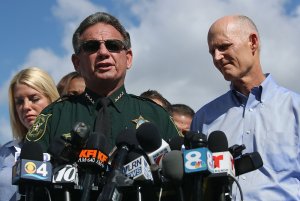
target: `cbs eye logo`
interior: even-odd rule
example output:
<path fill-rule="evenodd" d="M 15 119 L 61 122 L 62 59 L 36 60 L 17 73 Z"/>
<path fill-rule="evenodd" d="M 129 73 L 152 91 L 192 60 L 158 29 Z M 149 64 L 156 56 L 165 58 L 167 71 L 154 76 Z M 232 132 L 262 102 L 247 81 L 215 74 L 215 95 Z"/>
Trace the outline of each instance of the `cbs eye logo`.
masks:
<path fill-rule="evenodd" d="M 26 173 L 30 174 L 34 174 L 36 171 L 36 165 L 32 162 L 27 162 L 25 165 L 25 169 Z"/>
<path fill-rule="evenodd" d="M 35 175 L 39 175 L 45 177 L 48 175 L 48 171 L 49 167 L 47 170 L 47 164 L 42 162 L 37 162 L 35 163 L 31 161 L 27 161 L 23 167 L 24 171 L 28 174 Z"/>

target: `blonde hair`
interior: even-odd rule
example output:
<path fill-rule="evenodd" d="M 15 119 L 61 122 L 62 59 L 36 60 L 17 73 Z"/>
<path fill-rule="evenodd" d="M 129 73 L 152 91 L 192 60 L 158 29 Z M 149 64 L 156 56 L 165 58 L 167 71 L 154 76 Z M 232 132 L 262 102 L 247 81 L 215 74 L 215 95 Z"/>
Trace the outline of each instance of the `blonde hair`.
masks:
<path fill-rule="evenodd" d="M 59 92 L 60 96 L 67 95 L 68 93 L 69 87 L 72 80 L 76 78 L 80 78 L 84 79 L 78 72 L 74 71 L 69 73 L 63 77 L 61 79 L 58 83 L 57 86 L 58 94 Z"/>
<path fill-rule="evenodd" d="M 17 73 L 12 79 L 9 86 L 9 104 L 10 122 L 13 135 L 13 138 L 19 140 L 23 140 L 28 130 L 21 122 L 18 116 L 15 105 L 14 94 L 14 87 L 18 84 L 24 84 L 36 90 L 45 96 L 49 101 L 51 103 L 58 99 L 59 95 L 57 89 L 53 80 L 49 74 L 39 68 L 35 67 L 31 67 L 22 70 Z"/>

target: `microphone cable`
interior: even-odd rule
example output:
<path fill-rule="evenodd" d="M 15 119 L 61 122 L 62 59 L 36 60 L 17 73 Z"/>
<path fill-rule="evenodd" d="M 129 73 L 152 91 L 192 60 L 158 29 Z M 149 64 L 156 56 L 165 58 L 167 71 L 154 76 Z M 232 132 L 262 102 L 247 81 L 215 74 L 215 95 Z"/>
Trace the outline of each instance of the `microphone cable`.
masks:
<path fill-rule="evenodd" d="M 234 177 L 230 175 L 227 176 L 232 179 L 236 184 L 239 190 L 240 195 L 241 199 L 241 201 L 243 201 L 243 194 L 242 189 L 237 179 Z M 233 189 L 230 189 L 230 193 L 228 194 L 229 193 L 225 193 L 225 198 L 226 201 L 231 201 L 232 200 L 231 197 L 231 190 Z M 226 198 L 228 195 L 229 197 L 229 199 Z"/>

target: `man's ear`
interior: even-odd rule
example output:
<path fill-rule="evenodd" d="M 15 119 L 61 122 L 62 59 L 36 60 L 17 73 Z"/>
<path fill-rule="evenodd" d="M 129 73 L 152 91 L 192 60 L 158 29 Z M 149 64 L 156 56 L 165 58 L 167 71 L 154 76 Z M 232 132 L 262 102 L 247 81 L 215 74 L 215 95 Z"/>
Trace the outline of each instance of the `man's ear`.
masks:
<path fill-rule="evenodd" d="M 132 51 L 130 48 L 129 51 L 128 49 L 126 53 L 127 61 L 127 69 L 130 69 L 132 65 L 132 61 L 133 57 Z"/>
<path fill-rule="evenodd" d="M 72 54 L 72 55 L 71 59 L 75 70 L 78 72 L 79 72 L 79 65 L 80 61 L 79 57 L 75 54 Z"/>
<path fill-rule="evenodd" d="M 254 52 L 258 50 L 259 48 L 259 42 L 258 35 L 255 33 L 251 33 L 249 37 L 250 49 L 251 47 L 252 52 Z"/>

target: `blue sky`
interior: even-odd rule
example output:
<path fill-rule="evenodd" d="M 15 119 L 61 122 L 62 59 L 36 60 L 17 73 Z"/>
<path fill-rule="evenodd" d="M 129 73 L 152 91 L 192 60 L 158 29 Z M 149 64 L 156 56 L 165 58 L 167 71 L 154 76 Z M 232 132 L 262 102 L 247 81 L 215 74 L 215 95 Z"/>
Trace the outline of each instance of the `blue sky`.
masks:
<path fill-rule="evenodd" d="M 35 66 L 42 68 L 51 74 L 56 82 L 65 74 L 73 70 L 70 58 L 72 53 L 71 36 L 78 23 L 88 15 L 97 11 L 106 11 L 118 17 L 130 32 L 132 37 L 134 60 L 133 68 L 127 73 L 126 88 L 131 93 L 138 94 L 149 89 L 155 89 L 159 91 L 172 103 L 186 103 L 196 110 L 205 103 L 223 93 L 228 89 L 228 85 L 214 68 L 207 50 L 206 37 L 207 31 L 211 23 L 218 18 L 224 15 L 240 13 L 251 17 L 256 23 L 260 31 L 262 42 L 262 62 L 265 72 L 270 72 L 279 83 L 299 93 L 300 89 L 298 78 L 300 71 L 299 47 L 300 41 L 300 0 L 210 0 L 163 0 L 142 1 L 134 0 L 103 0 L 99 1 L 77 0 L 31 0 L 25 1 L 9 0 L 1 3 L 0 8 L 1 35 L 0 40 L 1 47 L 0 62 L 0 145 L 11 139 L 8 111 L 7 94 L 8 83 L 14 73 L 26 67 Z"/>

